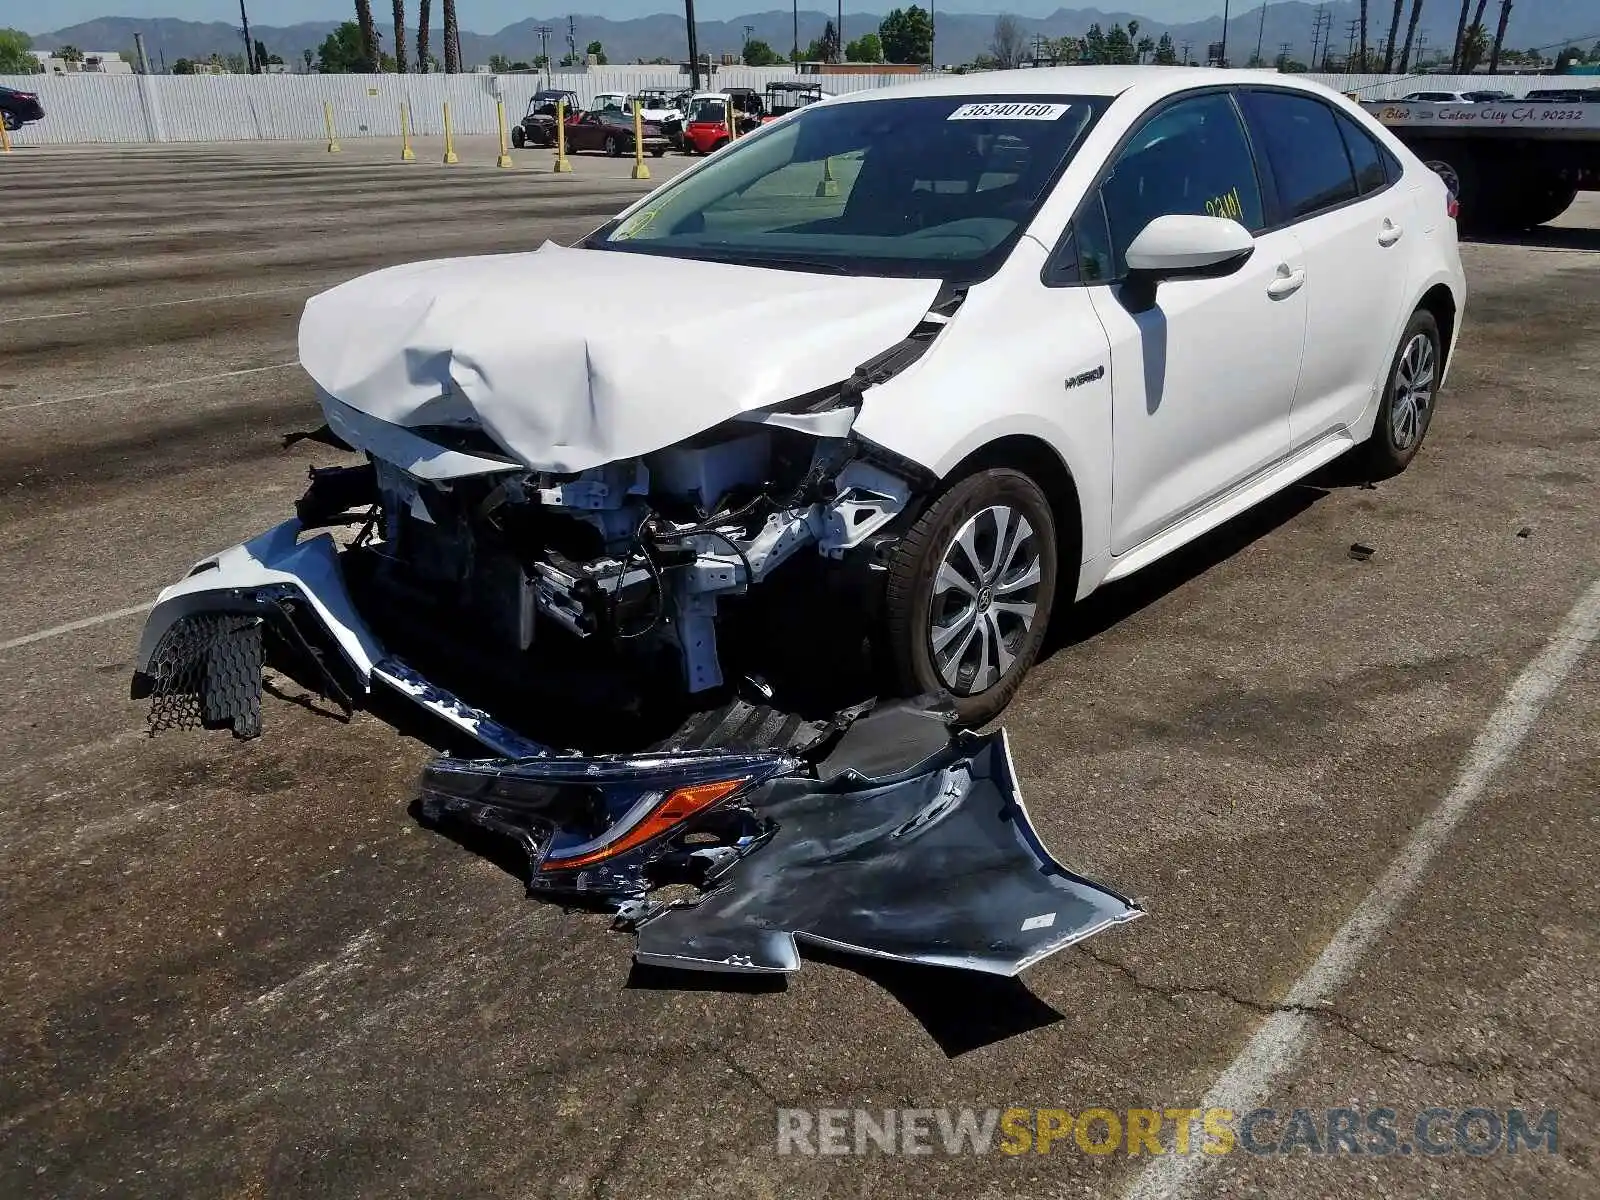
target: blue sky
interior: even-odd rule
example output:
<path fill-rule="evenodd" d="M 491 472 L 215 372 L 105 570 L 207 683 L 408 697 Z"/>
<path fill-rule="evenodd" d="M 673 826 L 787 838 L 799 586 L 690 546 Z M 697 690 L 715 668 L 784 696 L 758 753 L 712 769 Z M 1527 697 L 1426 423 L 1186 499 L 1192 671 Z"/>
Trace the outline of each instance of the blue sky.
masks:
<path fill-rule="evenodd" d="M 34 33 L 46 32 L 99 17 L 116 16 L 238 22 L 238 0 L 43 0 L 0 0 L 0 26 L 13 26 Z M 487 34 L 531 16 L 548 17 L 572 11 L 620 20 L 656 12 L 682 12 L 682 5 L 671 0 L 531 0 L 457 0 L 462 27 Z M 1168 21 L 1196 19 L 1221 11 L 1221 0 L 1152 0 L 1143 4 L 1130 0 L 1011 0 L 1006 4 L 995 0 L 950 0 L 950 11 L 985 12 L 1010 11 L 1028 15 L 1045 15 L 1061 7 L 1096 7 L 1134 11 Z M 330 0 L 247 0 L 251 21 L 267 25 L 286 25 L 303 21 L 345 19 L 353 14 L 353 4 Z M 749 12 L 789 7 L 780 0 L 697 0 L 697 16 L 703 20 L 718 20 Z M 846 0 L 847 11 L 884 11 L 895 5 L 888 0 Z M 801 8 L 832 10 L 833 0 L 801 0 Z M 391 5 L 373 0 L 380 22 L 387 20 Z M 414 15 L 417 0 L 407 0 L 407 12 Z M 440 3 L 432 5 L 437 22 Z"/>

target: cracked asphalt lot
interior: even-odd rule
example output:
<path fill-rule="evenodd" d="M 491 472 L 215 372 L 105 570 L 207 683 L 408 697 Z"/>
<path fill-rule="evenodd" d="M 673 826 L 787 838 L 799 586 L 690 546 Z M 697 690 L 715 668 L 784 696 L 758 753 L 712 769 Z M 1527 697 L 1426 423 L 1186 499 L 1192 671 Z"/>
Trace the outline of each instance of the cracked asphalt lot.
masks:
<path fill-rule="evenodd" d="M 387 263 L 572 240 L 634 194 L 623 165 L 585 158 L 563 179 L 529 151 L 519 171 L 390 162 L 386 145 L 349 141 L 341 157 L 295 146 L 20 152 L 0 163 L 7 217 L 0 283 L 0 806 L 0 919 L 0 1194 L 41 1196 L 270 1194 L 579 1197 L 1040 1197 L 1116 1193 L 1137 1181 L 1147 1158 L 1083 1153 L 1068 1138 L 1049 1154 L 779 1155 L 777 1109 L 1193 1107 L 1448 792 L 1504 693 L 1599 575 L 1600 198 L 1590 197 L 1531 243 L 1466 246 L 1471 295 L 1457 361 L 1425 450 L 1404 476 L 1367 490 L 1330 477 L 1300 488 L 1073 611 L 1006 719 L 1031 812 L 1059 857 L 1140 897 L 1150 915 L 1037 965 L 1016 985 L 815 955 L 787 986 L 748 989 L 629 970 L 630 942 L 598 917 L 532 903 L 496 864 L 418 826 L 407 812 L 428 747 L 363 714 L 349 724 L 270 696 L 258 742 L 192 732 L 146 739 L 143 707 L 126 699 L 138 614 L 12 643 L 145 602 L 196 559 L 280 520 L 323 451 L 280 438 L 318 423 L 307 383 L 292 365 L 298 308 L 312 291 Z M 1293 1108 L 1556 1110 L 1555 1154 L 1223 1154 L 1185 1185 L 1194 1195 L 1585 1196 L 1596 1192 L 1600 659 L 1581 658 L 1348 980 L 1310 1014 L 1304 1047 L 1266 1094 L 1275 1137 Z"/>

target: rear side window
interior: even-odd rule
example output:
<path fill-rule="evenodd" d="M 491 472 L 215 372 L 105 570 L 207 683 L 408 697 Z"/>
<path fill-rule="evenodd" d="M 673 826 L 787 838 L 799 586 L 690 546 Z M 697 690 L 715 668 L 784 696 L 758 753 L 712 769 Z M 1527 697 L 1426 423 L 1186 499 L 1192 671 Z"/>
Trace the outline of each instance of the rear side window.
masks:
<path fill-rule="evenodd" d="M 1358 193 L 1363 196 L 1380 190 L 1386 186 L 1388 181 L 1383 160 L 1383 152 L 1374 139 L 1358 126 L 1353 120 L 1342 114 L 1338 114 L 1336 119 L 1353 167 Z"/>
<path fill-rule="evenodd" d="M 1248 91 L 1242 96 L 1248 121 L 1258 145 L 1263 146 L 1276 183 L 1283 221 L 1295 221 L 1353 199 L 1358 195 L 1355 177 L 1333 109 L 1313 98 L 1276 92 Z"/>

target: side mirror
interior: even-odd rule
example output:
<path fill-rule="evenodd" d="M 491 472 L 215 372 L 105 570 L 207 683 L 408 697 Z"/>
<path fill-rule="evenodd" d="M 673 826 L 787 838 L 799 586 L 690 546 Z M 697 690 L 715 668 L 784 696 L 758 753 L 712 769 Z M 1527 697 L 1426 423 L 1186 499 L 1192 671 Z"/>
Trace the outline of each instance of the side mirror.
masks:
<path fill-rule="evenodd" d="M 1162 281 L 1222 277 L 1237 271 L 1252 255 L 1255 245 L 1252 234 L 1233 219 L 1200 215 L 1170 214 L 1152 219 L 1131 242 L 1124 256 L 1128 270 L 1123 292 L 1131 307 L 1141 311 L 1154 305 L 1157 286 Z"/>

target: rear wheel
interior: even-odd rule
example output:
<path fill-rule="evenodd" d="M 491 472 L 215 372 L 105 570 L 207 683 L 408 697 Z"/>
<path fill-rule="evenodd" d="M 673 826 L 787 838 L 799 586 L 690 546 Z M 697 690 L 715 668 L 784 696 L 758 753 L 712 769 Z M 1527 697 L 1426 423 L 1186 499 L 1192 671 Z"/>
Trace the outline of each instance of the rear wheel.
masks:
<path fill-rule="evenodd" d="M 21 128 L 22 122 L 18 116 L 11 112 L 7 111 L 0 115 L 3 119 L 4 126 L 7 131 L 16 131 Z"/>
<path fill-rule="evenodd" d="M 1031 478 L 1016 470 L 998 468 L 978 472 L 956 483 L 924 511 L 892 551 L 885 593 L 886 648 L 899 690 L 908 694 L 940 693 L 951 701 L 964 723 L 980 724 L 994 718 L 1010 700 L 1037 657 L 1049 623 L 1058 577 L 1055 525 L 1047 498 Z"/>
<path fill-rule="evenodd" d="M 1520 227 L 1529 228 L 1545 224 L 1564 213 L 1576 198 L 1576 188 L 1566 184 L 1558 177 L 1534 178 L 1518 189 L 1511 207 L 1516 222 Z"/>
<path fill-rule="evenodd" d="M 604 142 L 604 150 L 607 155 L 611 157 L 618 157 L 621 153 L 621 144 L 619 139 L 614 135 L 608 135 Z"/>
<path fill-rule="evenodd" d="M 1442 344 L 1437 322 L 1431 313 L 1421 308 L 1409 320 L 1393 360 L 1373 431 L 1365 447 L 1366 466 L 1372 478 L 1385 478 L 1401 472 L 1416 455 L 1429 428 L 1435 408 L 1442 363 Z"/>
<path fill-rule="evenodd" d="M 665 147 L 657 147 L 651 150 L 652 156 L 659 158 L 663 156 L 665 152 Z"/>

